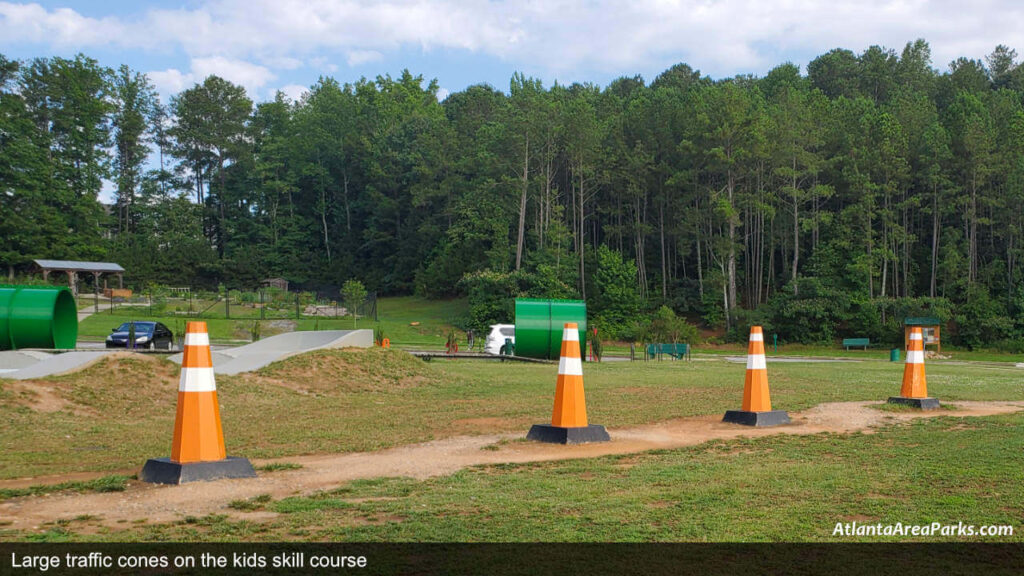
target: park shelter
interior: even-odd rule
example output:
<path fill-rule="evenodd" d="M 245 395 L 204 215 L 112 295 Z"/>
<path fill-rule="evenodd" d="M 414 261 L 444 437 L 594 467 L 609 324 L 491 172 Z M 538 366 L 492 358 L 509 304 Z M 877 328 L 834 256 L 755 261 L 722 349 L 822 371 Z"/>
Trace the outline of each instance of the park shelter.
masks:
<path fill-rule="evenodd" d="M 266 287 L 275 288 L 287 292 L 289 289 L 289 281 L 283 278 L 278 277 L 265 279 L 261 282 L 262 286 Z"/>
<path fill-rule="evenodd" d="M 936 352 L 941 352 L 940 332 L 941 322 L 939 318 L 935 317 L 909 317 L 904 319 L 904 332 L 905 350 L 909 349 L 909 339 L 912 328 L 921 326 L 922 330 L 924 346 L 926 350 L 928 345 L 934 345 Z"/>
<path fill-rule="evenodd" d="M 118 288 L 123 288 L 123 276 L 125 269 L 116 263 L 51 260 L 38 259 L 33 262 L 41 269 L 44 280 L 49 280 L 50 273 L 67 273 L 69 286 L 73 294 L 77 295 L 78 274 L 93 274 L 95 280 L 94 284 L 98 293 L 100 285 L 100 280 L 103 275 L 108 274 L 116 275 L 118 279 Z"/>

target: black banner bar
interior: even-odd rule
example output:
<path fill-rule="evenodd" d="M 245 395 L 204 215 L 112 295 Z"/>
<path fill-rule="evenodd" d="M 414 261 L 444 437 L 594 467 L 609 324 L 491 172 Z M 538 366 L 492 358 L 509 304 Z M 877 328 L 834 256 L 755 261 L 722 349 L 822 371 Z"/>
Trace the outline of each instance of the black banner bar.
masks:
<path fill-rule="evenodd" d="M 1016 544 L 650 544 L 390 544 L 368 543 L 262 543 L 212 544 L 190 543 L 0 543 L 0 574 L 25 575 L 160 574 L 173 575 L 298 574 L 421 575 L 444 574 L 493 575 L 578 575 L 743 574 L 854 574 L 908 576 L 914 574 L 975 575 L 1020 574 L 1024 568 L 1024 545 Z"/>

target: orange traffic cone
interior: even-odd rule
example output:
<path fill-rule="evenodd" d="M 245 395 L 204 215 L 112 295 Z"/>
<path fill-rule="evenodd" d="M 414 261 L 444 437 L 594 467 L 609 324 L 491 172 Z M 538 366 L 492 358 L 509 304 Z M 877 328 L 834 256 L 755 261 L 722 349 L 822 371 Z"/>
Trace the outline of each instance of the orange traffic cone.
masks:
<path fill-rule="evenodd" d="M 577 323 L 565 323 L 563 332 L 555 398 L 551 424 L 539 424 L 532 426 L 527 436 L 528 439 L 551 443 L 570 444 L 609 441 L 610 437 L 603 426 L 588 424 L 585 401 L 579 331 Z"/>
<path fill-rule="evenodd" d="M 255 477 L 255 472 L 247 459 L 226 456 L 206 322 L 189 322 L 186 329 L 185 344 L 179 388 L 171 458 L 148 459 L 139 476 L 140 480 L 153 483 L 178 484 L 194 481 L 233 478 Z"/>
<path fill-rule="evenodd" d="M 767 375 L 763 332 L 761 326 L 752 326 L 749 338 L 746 376 L 745 381 L 742 409 L 738 411 L 732 410 L 726 412 L 722 422 L 764 427 L 790 423 L 789 415 L 784 411 L 772 410 Z"/>
<path fill-rule="evenodd" d="M 922 328 L 912 326 L 910 334 L 904 373 L 900 396 L 889 398 L 888 403 L 907 405 L 926 410 L 937 409 L 940 404 L 937 398 L 928 397 L 924 361 L 924 346 Z"/>

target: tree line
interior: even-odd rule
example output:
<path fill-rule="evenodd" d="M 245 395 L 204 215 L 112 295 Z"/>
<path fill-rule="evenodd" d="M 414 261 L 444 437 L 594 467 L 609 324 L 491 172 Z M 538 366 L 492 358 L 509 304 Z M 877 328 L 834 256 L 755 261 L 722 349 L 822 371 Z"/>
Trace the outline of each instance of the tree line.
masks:
<path fill-rule="evenodd" d="M 111 71 L 88 57 L 0 60 L 0 256 L 12 276 L 34 258 L 111 259 L 126 266 L 132 282 L 252 287 L 265 277 L 282 276 L 303 287 L 336 286 L 356 277 L 381 295 L 418 293 L 433 298 L 470 295 L 474 326 L 510 318 L 509 296 L 585 297 L 597 322 L 613 334 L 628 336 L 636 314 L 663 306 L 736 335 L 757 321 L 789 341 L 818 342 L 850 334 L 892 342 L 905 315 L 935 315 L 951 323 L 960 342 L 969 346 L 1024 343 L 1024 287 L 1021 266 L 1024 237 L 1024 74 L 1012 49 L 1000 45 L 983 61 L 959 58 L 941 72 L 933 67 L 928 43 L 918 39 L 899 52 L 874 45 L 860 54 L 837 48 L 810 61 L 804 75 L 796 64 L 784 63 L 761 77 L 710 78 L 681 63 L 646 83 L 640 76 L 619 78 L 604 88 L 588 83 L 545 87 L 539 80 L 516 73 L 506 92 L 482 83 L 438 100 L 438 83 L 409 73 L 344 84 L 322 77 L 296 102 L 281 95 L 255 104 L 241 87 L 213 75 L 162 104 L 147 77 L 124 66 Z M 105 178 L 117 187 L 113 207 L 96 201 Z"/>

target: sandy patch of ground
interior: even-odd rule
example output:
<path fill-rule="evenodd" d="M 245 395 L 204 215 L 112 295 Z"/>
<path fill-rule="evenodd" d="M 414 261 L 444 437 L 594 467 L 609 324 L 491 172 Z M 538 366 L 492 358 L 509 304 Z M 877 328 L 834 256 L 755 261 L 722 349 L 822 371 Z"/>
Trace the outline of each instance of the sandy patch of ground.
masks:
<path fill-rule="evenodd" d="M 48 413 L 56 412 L 68 409 L 77 413 L 85 414 L 86 411 L 66 400 L 60 395 L 56 385 L 51 382 L 40 382 L 12 380 L 4 383 L 4 388 L 14 395 L 14 403 L 25 406 L 37 412 Z"/>
<path fill-rule="evenodd" d="M 214 513 L 253 518 L 252 513 L 237 515 L 227 505 L 232 501 L 268 494 L 277 499 L 331 489 L 354 479 L 402 476 L 420 479 L 449 474 L 470 466 L 503 463 L 517 463 L 584 458 L 690 446 L 712 440 L 787 434 L 870 432 L 878 427 L 922 417 L 947 416 L 987 416 L 1024 410 L 1024 402 L 958 402 L 954 411 L 942 410 L 927 412 L 888 412 L 871 408 L 878 402 L 847 402 L 822 404 L 804 412 L 791 414 L 793 423 L 787 426 L 759 429 L 721 423 L 721 415 L 687 418 L 637 427 L 610 430 L 613 442 L 568 446 L 509 441 L 521 438 L 522 434 L 461 436 L 370 453 L 333 454 L 283 458 L 274 461 L 301 463 L 301 469 L 262 474 L 258 478 L 169 486 L 150 485 L 133 482 L 125 492 L 111 493 L 65 494 L 16 499 L 0 503 L 0 515 L 15 529 L 36 529 L 46 522 L 88 515 L 109 526 L 124 525 L 126 521 L 166 522 Z M 491 444 L 497 449 L 481 449 Z"/>

